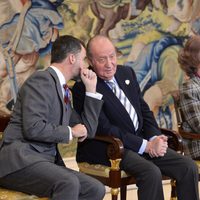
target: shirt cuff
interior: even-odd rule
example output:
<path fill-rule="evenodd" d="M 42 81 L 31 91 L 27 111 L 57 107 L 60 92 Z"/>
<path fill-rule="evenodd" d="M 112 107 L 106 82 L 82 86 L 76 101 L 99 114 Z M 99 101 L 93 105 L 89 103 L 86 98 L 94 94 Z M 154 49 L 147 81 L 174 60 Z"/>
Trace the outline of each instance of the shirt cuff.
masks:
<path fill-rule="evenodd" d="M 97 93 L 86 92 L 86 95 L 90 97 L 95 98 L 99 100 L 101 100 L 103 96 L 103 95 L 97 92 Z"/>
<path fill-rule="evenodd" d="M 143 139 L 143 141 L 138 153 L 142 155 L 144 152 L 146 148 L 147 144 L 147 140 Z M 151 141 L 158 136 L 154 136 L 150 138 L 149 141 Z"/>
<path fill-rule="evenodd" d="M 143 139 L 143 141 L 138 153 L 141 155 L 143 154 L 146 148 L 147 144 L 147 140 Z"/>
<path fill-rule="evenodd" d="M 72 140 L 73 139 L 71 127 L 69 126 L 68 125 L 69 131 L 69 140 Z"/>

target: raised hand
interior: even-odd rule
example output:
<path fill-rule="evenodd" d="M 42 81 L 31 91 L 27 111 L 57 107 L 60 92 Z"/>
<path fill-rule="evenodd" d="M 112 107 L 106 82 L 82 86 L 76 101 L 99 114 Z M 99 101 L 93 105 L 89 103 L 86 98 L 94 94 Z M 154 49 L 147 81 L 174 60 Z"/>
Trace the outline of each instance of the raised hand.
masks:
<path fill-rule="evenodd" d="M 86 68 L 82 68 L 80 73 L 81 77 L 82 80 L 86 88 L 86 92 L 96 93 L 96 89 L 97 79 L 96 73 L 91 70 Z"/>

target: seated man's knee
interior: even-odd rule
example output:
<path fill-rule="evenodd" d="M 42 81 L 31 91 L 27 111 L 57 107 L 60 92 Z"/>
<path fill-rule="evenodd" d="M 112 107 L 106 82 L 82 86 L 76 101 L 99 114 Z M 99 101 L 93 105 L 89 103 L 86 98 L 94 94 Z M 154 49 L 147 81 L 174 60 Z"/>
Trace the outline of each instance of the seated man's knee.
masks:
<path fill-rule="evenodd" d="M 100 182 L 98 182 L 95 186 L 95 192 L 97 195 L 98 199 L 103 199 L 103 198 L 105 195 L 105 186 Z"/>
<path fill-rule="evenodd" d="M 73 192 L 77 191 L 77 193 L 79 192 L 80 188 L 80 184 L 79 179 L 75 176 L 69 176 L 67 177 L 68 178 L 64 177 L 56 182 L 54 185 L 54 190 L 64 190 Z"/>
<path fill-rule="evenodd" d="M 146 168 L 148 169 L 143 173 L 146 173 L 146 177 L 149 179 L 160 181 L 162 180 L 162 175 L 160 170 L 157 166 L 153 164 L 154 165 L 150 165 Z"/>
<path fill-rule="evenodd" d="M 88 182 L 86 186 L 88 187 L 84 190 L 87 192 L 91 194 L 92 196 L 92 200 L 99 200 L 103 199 L 103 198 L 105 194 L 105 186 L 100 182 L 96 179 L 92 178 L 91 177 L 90 182 Z"/>
<path fill-rule="evenodd" d="M 198 173 L 198 167 L 194 160 L 190 159 L 192 158 L 186 157 L 185 158 L 185 165 L 188 171 L 194 174 Z"/>

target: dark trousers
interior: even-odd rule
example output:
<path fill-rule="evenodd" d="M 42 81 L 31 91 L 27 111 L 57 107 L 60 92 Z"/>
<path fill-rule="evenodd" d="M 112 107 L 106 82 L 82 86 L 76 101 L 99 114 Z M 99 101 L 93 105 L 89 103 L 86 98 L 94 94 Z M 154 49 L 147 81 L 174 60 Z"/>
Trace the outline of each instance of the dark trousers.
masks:
<path fill-rule="evenodd" d="M 22 192 L 35 195 L 41 197 L 48 197 L 53 200 L 102 200 L 105 194 L 105 187 L 100 182 L 93 178 L 86 175 L 70 169 L 63 166 L 59 166 L 53 163 L 47 162 L 40 162 L 25 168 L 16 172 L 8 175 L 0 179 L 0 186 Z"/>
<path fill-rule="evenodd" d="M 199 200 L 198 185 L 198 170 L 196 165 L 193 160 L 187 157 L 183 156 L 172 150 L 168 148 L 168 150 L 164 157 L 155 158 L 151 158 L 147 155 L 141 156 L 134 152 L 130 150 L 125 150 L 124 158 L 121 163 L 121 168 L 127 172 L 135 176 L 137 181 L 138 191 L 138 200 L 164 200 L 163 190 L 162 185 L 162 174 L 171 177 L 177 181 L 177 190 L 178 200 Z"/>

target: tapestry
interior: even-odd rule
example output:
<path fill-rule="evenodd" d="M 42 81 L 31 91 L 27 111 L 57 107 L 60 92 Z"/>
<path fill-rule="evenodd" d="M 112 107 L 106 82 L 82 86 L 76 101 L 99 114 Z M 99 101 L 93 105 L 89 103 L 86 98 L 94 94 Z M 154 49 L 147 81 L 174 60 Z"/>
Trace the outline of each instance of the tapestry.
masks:
<path fill-rule="evenodd" d="M 49 66 L 52 42 L 60 35 L 68 34 L 77 37 L 87 43 L 88 39 L 97 34 L 101 34 L 109 37 L 116 46 L 119 64 L 130 66 L 135 70 L 141 91 L 151 110 L 153 111 L 159 126 L 176 130 L 176 124 L 174 116 L 173 103 L 171 95 L 173 91 L 177 90 L 184 80 L 185 76 L 181 70 L 177 60 L 178 52 L 190 35 L 200 34 L 200 0 L 14 0 L 0 0 L 0 7 L 1 16 L 0 21 L 0 115 L 10 114 L 15 103 L 18 90 L 26 79 L 37 70 L 45 69 Z"/>

